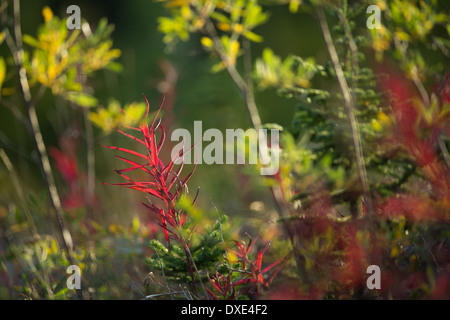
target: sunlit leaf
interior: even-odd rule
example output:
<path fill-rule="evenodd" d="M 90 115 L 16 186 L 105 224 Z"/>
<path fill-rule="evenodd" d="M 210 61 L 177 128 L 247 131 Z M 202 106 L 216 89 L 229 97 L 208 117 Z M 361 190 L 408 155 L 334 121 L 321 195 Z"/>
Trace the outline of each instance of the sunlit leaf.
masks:
<path fill-rule="evenodd" d="M 5 79 L 6 71 L 6 65 L 3 57 L 0 57 L 0 90 L 2 87 L 3 83 Z"/>
<path fill-rule="evenodd" d="M 83 93 L 69 93 L 68 98 L 71 101 L 82 107 L 95 107 L 98 103 L 97 99 L 94 97 L 90 95 Z"/>

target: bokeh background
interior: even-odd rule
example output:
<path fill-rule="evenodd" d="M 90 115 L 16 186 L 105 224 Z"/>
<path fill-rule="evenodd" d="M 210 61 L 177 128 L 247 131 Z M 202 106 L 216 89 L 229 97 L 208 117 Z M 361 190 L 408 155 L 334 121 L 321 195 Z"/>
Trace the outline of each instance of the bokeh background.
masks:
<path fill-rule="evenodd" d="M 169 160 L 171 148 L 170 132 L 178 128 L 187 128 L 192 134 L 194 121 L 203 121 L 203 132 L 209 128 L 227 129 L 252 128 L 244 99 L 226 71 L 215 73 L 211 70 L 218 61 L 202 47 L 199 34 L 191 34 L 188 42 L 179 41 L 174 47 L 166 45 L 158 28 L 158 17 L 169 16 L 170 10 L 160 2 L 136 0 L 88 1 L 68 1 L 22 0 L 21 5 L 22 33 L 35 37 L 38 26 L 44 23 L 43 8 L 48 6 L 54 14 L 64 20 L 70 15 L 66 11 L 69 5 L 79 5 L 82 19 L 88 22 L 92 30 L 96 30 L 103 17 L 115 27 L 110 37 L 114 47 L 122 53 L 115 61 L 123 65 L 119 72 L 106 69 L 99 70 L 89 77 L 86 84 L 99 102 L 93 111 L 108 107 L 113 99 L 121 105 L 144 102 L 143 94 L 147 97 L 152 111 L 156 110 L 165 96 L 163 111 L 167 134 L 162 159 Z M 75 257 L 83 271 L 86 298 L 98 299 L 141 298 L 150 293 L 164 291 L 160 276 L 155 276 L 143 261 L 153 253 L 148 246 L 150 238 L 164 241 L 164 235 L 141 203 L 147 201 L 143 193 L 104 184 L 124 182 L 113 170 L 125 165 L 113 156 L 118 152 L 105 148 L 101 144 L 132 148 L 127 138 L 115 132 L 107 132 L 93 125 L 95 164 L 95 199 L 90 208 L 84 207 L 88 149 L 83 110 L 47 89 L 35 105 L 45 143 L 50 153 L 50 159 L 59 193 L 65 202 L 65 219 L 74 241 Z M 76 293 L 67 289 L 65 267 L 69 264 L 60 247 L 58 228 L 38 162 L 38 156 L 32 138 L 27 130 L 6 107 L 0 106 L 0 148 L 5 151 L 0 168 L 0 299 L 74 298 Z M 260 235 L 263 242 L 280 236 L 268 258 L 273 261 L 294 252 L 280 228 L 274 226 L 278 217 L 267 181 L 246 166 L 200 164 L 188 184 L 192 197 L 200 187 L 197 203 L 200 212 L 197 221 L 213 222 L 219 213 L 228 215 L 232 221 L 230 233 L 237 238 L 245 234 Z M 265 48 L 271 48 L 282 60 L 292 54 L 304 58 L 313 57 L 318 65 L 326 65 L 327 77 L 311 80 L 313 88 L 325 83 L 332 96 L 330 118 L 336 120 L 343 104 L 334 76 L 320 26 L 314 15 L 301 10 L 295 14 L 289 11 L 288 2 L 267 0 L 259 2 L 270 7 L 270 21 L 252 30 L 263 37 L 263 42 L 252 42 L 251 55 L 253 62 L 260 58 Z M 341 136 L 328 136 L 336 148 L 325 149 L 326 155 L 320 159 L 310 151 L 324 147 L 319 143 L 310 149 L 291 143 L 286 170 L 299 171 L 292 175 L 288 172 L 280 184 L 294 192 L 311 192 L 314 183 L 323 181 L 330 189 L 349 188 L 352 199 L 337 200 L 345 203 L 339 208 L 347 218 L 362 207 L 359 190 L 352 194 L 356 179 L 348 127 L 343 116 L 339 120 Z M 293 124 L 296 112 L 301 109 L 300 99 L 287 99 L 274 89 L 255 86 L 255 99 L 263 124 L 273 123 L 298 133 L 299 128 L 315 129 L 315 122 Z M 376 85 L 370 84 L 369 94 L 360 116 L 364 119 L 364 135 L 371 143 L 365 151 L 372 156 L 379 148 L 389 146 L 390 140 L 382 147 L 376 139 L 385 133 L 388 138 L 394 122 L 385 103 L 371 103 L 382 96 L 373 92 Z M 385 250 L 398 265 L 405 263 L 409 269 L 405 273 L 417 271 L 412 257 L 416 255 L 414 242 L 410 243 L 407 231 L 415 229 L 403 221 L 387 222 L 379 222 L 381 239 L 389 241 L 392 248 L 404 240 L 406 249 L 400 253 L 390 247 Z M 435 48 L 422 55 L 413 56 L 411 66 L 419 60 L 426 90 L 433 90 L 433 83 L 442 83 L 448 91 L 448 79 L 443 76 L 450 62 Z M 361 63 L 370 68 L 374 66 L 374 50 L 383 53 L 384 38 L 369 33 L 365 27 L 366 15 L 362 14 L 353 21 L 366 37 L 369 45 L 358 48 L 365 60 Z M 371 176 L 374 189 L 386 181 L 387 185 L 414 160 L 401 158 L 398 162 L 387 160 L 381 175 L 376 164 Z M 447 226 L 443 224 L 441 230 L 419 226 L 418 230 L 444 247 L 448 244 Z M 301 284 L 294 262 L 290 261 L 285 277 L 298 298 Z M 430 185 L 419 172 L 411 185 L 388 192 L 427 190 L 431 193 Z M 314 295 L 314 277 L 326 275 L 317 286 L 328 287 L 326 271 L 316 273 L 315 264 L 311 262 L 312 281 L 305 290 Z M 430 44 L 412 36 L 411 50 L 429 49 Z M 328 210 L 328 200 L 318 197 L 314 210 Z M 447 38 L 446 29 L 440 25 L 433 29 L 433 36 Z M 333 35 L 338 22 L 335 15 L 326 13 Z M 2 44 L 0 54 L 12 64 L 8 47 Z M 23 102 L 19 97 L 12 100 L 19 111 L 25 113 Z M 389 58 L 400 66 L 402 56 L 396 52 Z M 321 254 L 323 239 L 312 244 Z M 435 104 L 442 106 L 448 97 L 443 94 Z M 434 6 L 449 14 L 443 1 Z M 332 248 L 338 241 L 332 235 L 327 240 Z M 298 204 L 294 198 L 291 211 L 297 214 Z M 284 286 L 275 295 L 286 298 Z M 420 15 L 401 0 L 408 12 Z M 8 158 L 15 173 L 7 166 L 2 166 Z M 242 59 L 238 59 L 236 67 L 242 72 Z M 187 164 L 183 172 L 187 174 L 194 167 Z M 424 255 L 428 254 L 427 244 L 421 244 Z M 450 280 L 447 270 L 441 283 Z M 346 46 L 343 36 L 337 46 Z M 73 174 L 74 179 L 69 184 L 67 174 Z M 360 252 L 348 246 L 350 253 Z M 32 93 L 37 95 L 39 89 L 34 87 Z M 320 131 L 329 135 L 328 127 Z M 336 291 L 338 297 L 341 289 L 337 284 Z M 358 2 L 348 0 L 349 6 Z M 400 24 L 403 20 L 399 18 L 394 23 Z"/>
<path fill-rule="evenodd" d="M 106 107 L 112 97 L 123 105 L 132 102 L 144 102 L 142 94 L 146 95 L 153 110 L 159 106 L 165 92 L 172 122 L 168 131 L 184 127 L 193 133 L 193 121 L 203 121 L 203 129 L 216 128 L 221 130 L 251 127 L 244 100 L 226 72 L 214 73 L 210 71 L 215 62 L 197 41 L 180 42 L 171 51 L 163 42 L 163 35 L 158 30 L 157 17 L 169 14 L 168 9 L 156 1 L 21 1 L 22 33 L 35 37 L 38 26 L 44 23 L 42 11 L 46 5 L 61 19 L 68 18 L 67 7 L 74 4 L 80 6 L 82 18 L 95 30 L 101 18 L 105 18 L 115 27 L 111 36 L 114 48 L 120 49 L 121 55 L 117 60 L 124 68 L 119 73 L 108 70 L 99 70 L 87 81 L 99 102 L 98 108 Z M 112 298 L 133 296 L 133 287 L 143 287 L 142 280 L 148 272 L 142 265 L 143 254 L 136 242 L 145 247 L 149 237 L 162 237 L 157 228 L 149 226 L 148 214 L 139 203 L 146 200 L 141 194 L 115 187 L 107 186 L 101 182 L 122 182 L 113 170 L 122 166 L 110 150 L 99 145 L 123 145 L 129 142 L 117 133 L 105 134 L 95 126 L 95 185 L 96 203 L 92 218 L 96 221 L 98 229 L 106 234 L 105 258 L 98 264 L 111 263 L 112 270 L 103 265 L 104 271 L 95 270 L 97 280 L 97 291 L 92 293 L 93 297 Z M 201 188 L 197 204 L 208 213 L 217 210 L 235 218 L 236 230 L 258 233 L 274 210 L 269 190 L 255 176 L 245 174 L 241 165 L 209 165 L 203 164 L 198 166 L 189 184 L 190 190 Z M 26 206 L 33 207 L 32 217 L 38 231 L 46 239 L 42 251 L 57 243 L 57 227 L 53 213 L 49 206 L 47 193 L 38 163 L 33 141 L 26 129 L 7 108 L 0 108 L 0 145 L 4 148 L 16 171 L 27 198 Z M 256 59 L 265 47 L 275 48 L 278 55 L 283 58 L 292 53 L 302 56 L 315 56 L 319 62 L 327 58 L 318 23 L 308 14 L 292 15 L 285 6 L 273 6 L 269 24 L 263 25 L 255 30 L 264 38 L 264 42 L 253 44 L 252 57 Z M 80 110 L 74 110 L 68 102 L 51 94 L 48 89 L 35 105 L 46 147 L 63 148 L 65 143 L 73 142 L 80 177 L 86 174 L 86 146 Z M 276 123 L 289 127 L 295 110 L 295 102 L 281 98 L 275 90 L 256 90 L 256 100 L 263 123 Z M 26 244 L 30 235 L 29 226 L 22 224 L 25 219 L 18 208 L 17 217 L 10 214 L 12 200 L 18 197 L 7 172 L 1 170 L 0 201 L 4 204 L 3 215 L 9 217 L 3 226 L 6 233 L 12 225 L 20 229 L 11 238 L 20 247 Z M 6 240 L 3 245 L 7 278 L 16 280 L 22 272 Z M 122 239 L 117 234 L 128 230 L 138 218 L 146 231 L 147 239 Z M 72 197 L 62 174 L 55 167 L 55 158 L 50 158 L 61 197 Z M 86 217 L 83 207 L 70 211 L 68 222 L 74 226 Z M 13 291 L 11 287 L 2 287 L 2 297 L 16 298 L 34 294 L 30 292 Z M 8 49 L 6 45 L 0 48 L 1 55 L 7 57 Z M 61 281 L 57 291 L 67 293 Z M 56 261 L 56 269 L 63 273 L 63 266 Z M 86 240 L 74 238 L 75 246 Z M 249 208 L 256 201 L 258 212 Z M 36 252 L 31 252 L 29 259 L 34 262 Z M 170 152 L 169 135 L 165 141 Z M 30 280 L 22 280 L 32 282 L 34 270 L 30 274 Z M 79 196 L 71 200 L 82 202 Z M 167 95 L 166 89 L 174 90 Z M 61 275 L 53 274 L 56 279 Z M 133 257 L 127 260 L 127 254 Z M 45 264 L 50 269 L 54 266 Z"/>
<path fill-rule="evenodd" d="M 33 35 L 37 25 L 43 23 L 42 8 L 47 5 L 61 18 L 67 17 L 66 8 L 73 3 L 80 7 L 82 18 L 87 20 L 94 30 L 101 17 L 106 17 L 115 27 L 112 37 L 114 44 L 122 53 L 118 60 L 123 66 L 123 71 L 119 73 L 107 70 L 98 72 L 90 83 L 93 87 L 101 105 L 106 105 L 111 97 L 124 104 L 134 101 L 143 102 L 142 93 L 147 96 L 153 108 L 159 107 L 164 89 L 165 74 L 161 67 L 168 62 L 176 74 L 175 91 L 173 105 L 174 121 L 172 129 L 185 128 L 192 132 L 194 119 L 202 121 L 204 131 L 209 128 L 230 129 L 241 128 L 246 129 L 251 126 L 244 100 L 226 72 L 214 74 L 210 71 L 215 62 L 202 48 L 199 41 L 181 42 L 170 52 L 162 40 L 163 36 L 157 29 L 157 17 L 169 14 L 168 10 L 160 3 L 153 1 L 64 1 L 23 1 L 22 15 L 23 33 Z M 271 7 L 270 24 L 261 25 L 256 31 L 265 38 L 263 43 L 257 43 L 252 46 L 252 55 L 255 60 L 265 47 L 271 47 L 283 58 L 292 53 L 305 57 L 314 56 L 319 63 L 327 58 L 320 29 L 310 14 L 291 15 L 285 6 Z M 193 188 L 202 187 L 199 201 L 209 205 L 210 199 L 228 213 L 248 209 L 249 200 L 261 197 L 255 194 L 254 185 L 239 178 L 239 168 L 232 166 L 211 166 L 203 164 L 198 169 L 191 182 Z M 256 90 L 256 100 L 263 123 L 277 123 L 283 126 L 290 126 L 296 102 L 279 97 L 274 90 Z M 39 103 L 38 110 L 45 141 L 50 145 L 58 145 L 58 129 L 66 125 L 64 115 L 57 113 L 56 108 L 64 113 L 63 106 L 58 107 L 52 97 L 48 92 Z M 23 152 L 28 153 L 32 148 L 32 142 L 22 130 L 15 125 L 13 116 L 6 110 L 2 109 L 0 122 L 5 134 L 23 148 Z M 14 153 L 10 155 L 20 167 L 25 179 L 37 186 L 41 182 L 39 168 L 31 166 L 28 160 Z M 97 161 L 97 182 L 106 180 L 110 177 L 111 161 Z M 106 155 L 101 148 L 97 148 L 99 159 Z"/>

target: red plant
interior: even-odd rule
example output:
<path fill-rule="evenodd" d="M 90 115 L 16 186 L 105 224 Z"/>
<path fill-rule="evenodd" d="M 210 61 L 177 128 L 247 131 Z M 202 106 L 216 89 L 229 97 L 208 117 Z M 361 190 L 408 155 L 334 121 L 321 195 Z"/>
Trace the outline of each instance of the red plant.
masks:
<path fill-rule="evenodd" d="M 278 272 L 280 271 L 283 264 L 286 260 L 282 258 L 274 262 L 262 270 L 262 258 L 270 243 L 268 243 L 263 249 L 259 250 L 255 260 L 253 262 L 249 255 L 256 241 L 249 237 L 249 242 L 247 245 L 243 242 L 234 241 L 239 251 L 232 250 L 228 250 L 238 258 L 237 263 L 241 263 L 243 270 L 239 272 L 246 275 L 244 278 L 232 282 L 231 273 L 225 276 L 216 272 L 216 275 L 209 279 L 211 284 L 224 299 L 234 299 L 236 294 L 235 288 L 242 285 L 250 284 L 251 285 L 240 290 L 240 294 L 249 294 L 249 293 L 257 295 L 260 293 L 262 287 L 267 288 L 271 283 Z M 268 279 L 263 276 L 276 267 L 278 266 Z M 212 291 L 208 289 L 209 294 L 215 299 L 220 300 Z"/>
<path fill-rule="evenodd" d="M 164 103 L 164 98 L 150 125 L 144 121 L 140 124 L 139 128 L 133 127 L 128 128 L 140 132 L 143 138 L 139 138 L 117 129 L 118 132 L 144 146 L 145 153 L 141 153 L 127 149 L 113 146 L 104 146 L 108 148 L 124 152 L 144 160 L 142 163 L 116 155 L 115 157 L 131 165 L 131 167 L 115 170 L 115 171 L 129 182 L 111 184 L 125 187 L 143 192 L 157 199 L 159 203 L 149 200 L 150 204 L 143 204 L 152 212 L 161 218 L 161 222 L 156 222 L 163 228 L 166 239 L 170 246 L 170 238 L 184 244 L 175 230 L 183 225 L 186 219 L 185 214 L 176 208 L 176 202 L 182 191 L 195 170 L 196 164 L 194 164 L 194 169 L 184 179 L 180 179 L 179 175 L 183 167 L 183 151 L 181 150 L 170 162 L 166 164 L 159 158 L 159 154 L 164 142 L 165 136 L 165 131 L 161 124 L 161 119 L 156 120 L 159 113 Z M 150 179 L 146 181 L 137 181 L 126 174 L 135 171 L 139 171 L 145 173 Z M 147 98 L 144 96 L 147 106 L 145 117 L 147 119 L 149 112 L 149 104 Z M 175 164 L 181 157 L 181 161 L 178 169 L 174 170 Z M 157 143 L 156 133 L 159 128 L 161 136 Z"/>
<path fill-rule="evenodd" d="M 244 270 L 248 264 L 251 277 L 242 279 L 233 284 L 236 285 L 234 286 L 251 283 L 251 287 L 249 288 L 249 292 L 254 291 L 255 287 L 259 293 L 262 285 L 267 288 L 281 268 L 280 264 L 284 259 L 279 259 L 268 266 L 262 270 L 262 258 L 267 249 L 270 244 L 270 241 L 263 249 L 259 250 L 255 261 L 251 261 L 248 256 L 254 245 L 255 241 L 250 238 L 248 245 L 246 246 L 244 242 L 240 243 L 238 241 L 234 241 L 238 248 L 239 248 L 239 252 L 233 250 L 232 252 L 240 259 L 237 261 L 242 262 Z M 277 269 L 273 272 L 273 274 L 266 280 L 263 275 L 271 270 L 278 265 L 279 265 Z"/>
<path fill-rule="evenodd" d="M 235 287 L 232 282 L 232 274 L 230 273 L 226 276 L 223 275 L 217 272 L 216 272 L 215 276 L 211 277 L 213 278 L 208 278 L 214 289 L 221 295 L 223 299 L 234 300 L 236 296 Z M 216 300 L 220 300 L 210 289 L 206 288 L 206 289 L 211 296 Z"/>
<path fill-rule="evenodd" d="M 445 136 L 450 127 L 450 122 L 445 118 L 434 123 L 432 134 L 424 134 L 429 126 L 425 121 L 414 104 L 415 95 L 405 79 L 395 74 L 391 73 L 388 80 L 383 82 L 383 88 L 392 92 L 390 102 L 395 119 L 394 136 L 391 142 L 401 146 L 414 161 L 432 187 L 432 193 L 431 198 L 422 195 L 407 195 L 399 194 L 384 201 L 379 205 L 379 212 L 388 217 L 403 215 L 416 221 L 421 220 L 441 220 L 445 221 L 450 219 L 449 212 L 450 208 L 448 200 L 450 193 L 450 177 L 448 168 L 441 160 L 436 151 L 438 144 L 437 140 L 440 134 Z M 445 88 L 438 91 L 442 94 L 441 101 L 445 104 L 447 100 L 446 92 Z"/>
<path fill-rule="evenodd" d="M 73 155 L 69 155 L 63 152 L 55 147 L 50 147 L 49 152 L 50 156 L 55 160 L 55 164 L 56 168 L 62 175 L 68 184 L 72 184 L 77 181 L 79 175 L 77 163 L 75 158 Z"/>
<path fill-rule="evenodd" d="M 125 187 L 143 192 L 157 199 L 156 201 L 149 200 L 151 204 L 144 204 L 149 210 L 159 216 L 161 220 L 158 224 L 163 228 L 166 239 L 170 245 L 170 239 L 177 241 L 183 246 L 193 287 L 196 293 L 194 275 L 195 264 L 189 250 L 189 245 L 178 230 L 186 221 L 185 213 L 176 208 L 176 203 L 182 191 L 195 170 L 196 164 L 191 172 L 183 180 L 179 176 L 183 167 L 183 148 L 169 163 L 164 164 L 159 155 L 164 142 L 165 132 L 161 124 L 161 119 L 156 120 L 164 103 L 164 99 L 149 126 L 144 120 L 138 128 L 132 127 L 128 128 L 141 133 L 142 139 L 117 129 L 118 132 L 144 146 L 145 154 L 119 147 L 111 146 L 103 146 L 111 149 L 121 151 L 144 160 L 140 162 L 116 155 L 115 157 L 131 165 L 132 166 L 114 171 L 127 180 L 127 182 L 111 184 Z M 255 243 L 251 239 L 247 246 L 235 241 L 239 251 L 232 251 L 239 259 L 244 269 L 248 266 L 249 270 L 244 271 L 247 276 L 231 284 L 231 275 L 226 277 L 217 273 L 210 281 L 213 287 L 225 298 L 235 298 L 235 287 L 242 285 L 251 284 L 240 293 L 259 293 L 261 286 L 267 287 L 281 268 L 281 259 L 262 269 L 262 258 L 269 245 L 258 252 L 255 261 L 251 261 L 248 256 Z M 133 171 L 142 172 L 150 178 L 145 181 L 141 181 L 131 178 L 128 174 Z M 278 265 L 278 267 L 269 279 L 265 279 L 264 275 Z M 204 288 L 212 297 L 218 299 L 211 290 Z M 156 132 L 159 128 L 161 135 L 158 143 L 156 136 Z M 149 104 L 144 95 L 147 104 L 146 119 L 149 112 Z M 180 166 L 175 170 L 175 164 L 181 158 Z M 188 151 L 192 149 L 196 145 L 192 145 Z M 194 201 L 194 204 L 198 195 L 198 191 Z"/>
<path fill-rule="evenodd" d="M 344 286 L 356 288 L 363 286 L 363 276 L 365 273 L 365 268 L 368 264 L 366 260 L 366 253 L 362 245 L 361 240 L 357 238 L 358 227 L 355 222 L 343 227 L 343 230 L 337 236 L 343 238 L 343 254 L 342 258 L 343 266 L 336 271 L 335 276 L 336 282 Z"/>
<path fill-rule="evenodd" d="M 418 111 L 413 104 L 414 94 L 408 85 L 407 81 L 401 77 L 395 74 L 391 74 L 388 80 L 383 83 L 383 89 L 392 91 L 392 95 L 390 100 L 394 117 L 396 121 L 394 142 L 400 144 L 413 159 L 421 169 L 432 185 L 436 194 L 443 198 L 449 197 L 450 193 L 450 180 L 449 171 L 440 160 L 434 148 L 437 143 L 437 136 L 439 136 L 439 132 L 432 135 L 428 139 L 421 136 L 421 131 L 427 126 L 419 115 Z M 447 118 L 436 126 L 444 135 L 450 124 Z M 447 101 L 446 91 L 443 91 L 442 101 Z"/>
<path fill-rule="evenodd" d="M 86 199 L 83 183 L 85 180 L 85 174 L 78 169 L 76 156 L 77 142 L 75 138 L 63 136 L 59 140 L 59 144 L 62 148 L 61 150 L 55 147 L 50 146 L 48 151 L 51 158 L 53 158 L 55 166 L 58 171 L 62 176 L 68 188 L 68 192 L 63 195 L 61 199 L 62 207 L 66 210 L 76 209 L 84 207 L 86 204 Z"/>

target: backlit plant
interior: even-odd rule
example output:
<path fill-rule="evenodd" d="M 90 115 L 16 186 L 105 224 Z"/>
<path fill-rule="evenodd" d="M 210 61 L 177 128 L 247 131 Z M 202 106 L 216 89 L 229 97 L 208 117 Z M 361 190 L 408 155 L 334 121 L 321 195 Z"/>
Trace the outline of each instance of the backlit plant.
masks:
<path fill-rule="evenodd" d="M 128 129 L 140 132 L 142 139 L 118 129 L 117 131 L 143 146 L 145 153 L 140 153 L 127 148 L 108 146 L 108 148 L 126 153 L 140 159 L 135 161 L 116 155 L 115 157 L 127 163 L 130 167 L 114 170 L 128 182 L 112 184 L 140 191 L 148 195 L 148 203 L 142 203 L 150 212 L 155 215 L 157 224 L 163 229 L 168 248 L 164 247 L 158 240 L 151 240 L 151 248 L 156 252 L 148 261 L 149 265 L 154 268 L 160 266 L 166 280 L 187 281 L 186 275 L 190 274 L 190 281 L 194 296 L 198 296 L 197 286 L 199 282 L 204 291 L 204 298 L 211 296 L 216 299 L 220 299 L 209 289 L 205 288 L 203 282 L 208 274 L 217 264 L 228 265 L 226 280 L 231 278 L 233 273 L 240 278 L 232 283 L 224 284 L 227 288 L 222 288 L 217 279 L 226 277 L 216 271 L 216 276 L 209 280 L 212 286 L 222 295 L 221 299 L 234 299 L 238 297 L 246 297 L 249 293 L 258 294 L 263 286 L 267 289 L 278 269 L 268 278 L 263 276 L 280 263 L 281 259 L 262 269 L 262 258 L 269 245 L 259 251 L 255 260 L 251 261 L 249 255 L 255 243 L 251 238 L 248 245 L 235 241 L 238 251 L 227 249 L 224 241 L 223 226 L 227 219 L 226 217 L 219 217 L 214 226 L 205 228 L 202 234 L 196 231 L 195 223 L 186 223 L 189 219 L 188 212 L 192 211 L 199 193 L 199 188 L 192 204 L 185 204 L 190 199 L 183 195 L 183 191 L 188 191 L 187 184 L 195 169 L 196 164 L 191 172 L 185 177 L 181 177 L 184 161 L 184 154 L 192 149 L 194 145 L 183 153 L 183 149 L 172 159 L 166 164 L 161 160 L 160 155 L 166 135 L 158 115 L 164 103 L 163 101 L 150 124 L 144 120 L 138 128 L 128 126 Z M 128 175 L 134 171 L 139 171 L 150 180 L 141 181 Z M 226 249 L 230 255 L 236 256 L 236 262 L 224 261 Z M 149 111 L 149 104 L 146 98 L 147 109 L 144 119 L 148 117 Z M 228 294 L 229 288 L 233 288 L 233 294 Z M 156 131 L 160 131 L 160 136 L 157 140 Z"/>
<path fill-rule="evenodd" d="M 104 18 L 91 24 L 81 18 L 81 29 L 68 30 L 64 16 L 57 17 L 48 6 L 42 10 L 43 25 L 36 27 L 23 11 L 28 2 L 0 0 L 0 123 L 0 298 L 27 299 L 293 299 L 444 299 L 450 298 L 450 93 L 449 54 L 450 16 L 444 1 L 250 0 L 159 0 L 167 14 L 158 18 L 154 12 L 142 12 L 146 22 L 155 19 L 168 54 L 160 65 L 165 77 L 155 85 L 148 68 L 163 52 L 139 32 L 123 29 L 122 21 L 131 26 L 134 21 L 117 18 L 124 55 L 124 75 L 118 60 L 122 53 L 112 45 L 113 27 Z M 255 176 L 257 166 L 219 166 L 212 168 L 183 165 L 183 152 L 169 158 L 167 138 L 169 128 L 193 119 L 223 127 L 280 128 L 280 170 L 272 176 Z M 165 94 L 165 101 L 152 113 L 148 101 L 125 103 L 122 96 L 154 88 Z M 75 263 L 82 271 L 82 289 L 72 291 L 67 288 L 65 268 Z M 366 268 L 372 264 L 381 267 L 380 289 L 368 288 Z M 367 28 L 368 5 L 377 5 L 381 13 L 380 28 Z M 198 176 L 210 194 L 211 210 L 197 190 L 192 194 L 188 189 Z M 111 181 L 112 150 L 118 153 L 116 159 L 126 166 L 115 170 L 120 181 Z M 22 25 L 37 32 L 22 35 Z M 182 57 L 169 55 L 183 47 Z M 147 7 L 136 2 L 129 8 Z M 228 75 L 233 88 L 224 82 Z M 34 172 L 40 168 L 43 180 Z M 108 181 L 107 187 L 95 181 Z M 124 188 L 139 191 L 123 193 Z M 212 71 L 203 77 L 201 70 Z"/>

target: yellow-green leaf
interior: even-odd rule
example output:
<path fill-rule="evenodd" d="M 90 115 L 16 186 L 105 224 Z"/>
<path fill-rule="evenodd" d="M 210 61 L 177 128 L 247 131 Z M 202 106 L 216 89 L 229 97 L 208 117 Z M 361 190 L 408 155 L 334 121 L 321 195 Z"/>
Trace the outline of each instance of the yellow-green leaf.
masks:
<path fill-rule="evenodd" d="M 5 78 L 6 72 L 6 65 L 3 57 L 0 57 L 0 90 L 1 88 Z"/>
<path fill-rule="evenodd" d="M 201 39 L 201 43 L 204 47 L 209 48 L 209 49 L 213 47 L 213 40 L 212 42 L 211 38 L 207 37 L 202 37 Z"/>
<path fill-rule="evenodd" d="M 42 11 L 42 16 L 43 14 L 44 20 L 45 22 L 49 22 L 53 17 L 53 13 L 51 9 L 47 6 L 45 6 Z"/>
<path fill-rule="evenodd" d="M 248 30 L 243 33 L 243 34 L 246 38 L 254 42 L 262 42 L 264 38 L 256 34 L 251 31 Z"/>
<path fill-rule="evenodd" d="M 289 4 L 289 11 L 294 14 L 298 12 L 299 5 L 301 4 L 301 0 L 300 1 L 298 0 L 291 0 Z"/>
<path fill-rule="evenodd" d="M 68 100 L 69 100 L 83 107 L 92 107 L 96 106 L 98 102 L 96 98 L 84 93 L 70 93 L 68 96 Z"/>
<path fill-rule="evenodd" d="M 25 34 L 24 36 L 23 34 L 23 42 L 31 46 L 35 47 L 39 47 L 39 41 L 33 37 L 29 35 Z"/>

